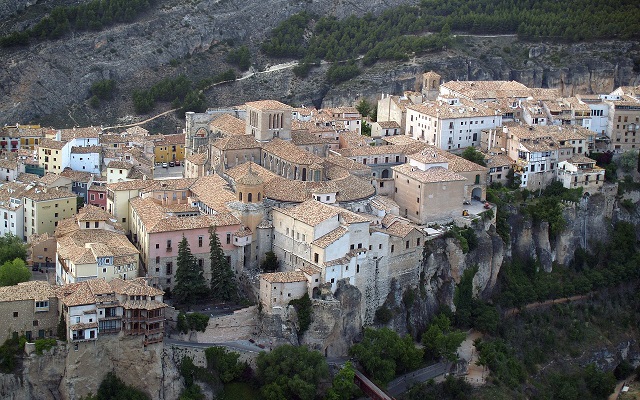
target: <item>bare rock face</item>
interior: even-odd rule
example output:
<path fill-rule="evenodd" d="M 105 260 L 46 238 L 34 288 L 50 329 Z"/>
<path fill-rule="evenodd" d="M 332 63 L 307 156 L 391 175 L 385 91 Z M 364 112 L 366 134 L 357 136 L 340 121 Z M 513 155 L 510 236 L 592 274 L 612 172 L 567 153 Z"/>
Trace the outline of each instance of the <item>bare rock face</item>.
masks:
<path fill-rule="evenodd" d="M 24 359 L 23 367 L 18 375 L 0 374 L 0 398 L 14 400 L 32 399 L 45 400 L 76 399 L 89 394 L 95 394 L 101 382 L 107 373 L 113 371 L 127 384 L 135 387 L 147 393 L 154 400 L 176 399 L 183 388 L 178 370 L 172 360 L 164 355 L 164 348 L 162 343 L 151 345 L 143 349 L 141 337 L 121 337 L 104 335 L 99 342 L 88 342 L 78 343 L 78 351 L 73 344 L 61 344 L 42 355 L 32 354 Z"/>
<path fill-rule="evenodd" d="M 345 280 L 340 280 L 337 285 L 337 289 L 334 295 L 334 299 L 328 300 L 313 300 L 313 311 L 312 322 L 308 330 L 302 335 L 300 343 L 319 351 L 326 356 L 331 357 L 344 356 L 348 354 L 348 350 L 360 334 L 361 330 L 361 307 L 362 295 L 356 287 L 348 284 Z"/>

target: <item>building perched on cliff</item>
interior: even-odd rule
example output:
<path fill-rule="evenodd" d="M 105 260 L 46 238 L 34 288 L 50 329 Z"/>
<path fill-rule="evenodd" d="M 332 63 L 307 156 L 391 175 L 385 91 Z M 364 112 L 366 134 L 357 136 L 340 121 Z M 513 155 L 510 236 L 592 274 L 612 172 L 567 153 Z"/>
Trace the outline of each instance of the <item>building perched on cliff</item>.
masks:
<path fill-rule="evenodd" d="M 55 293 L 54 287 L 47 282 L 41 281 L 30 281 L 11 286 L 0 287 L 0 342 L 12 337 L 24 336 L 30 341 L 35 339 L 54 336 L 59 321 L 58 310 L 58 299 Z"/>
<path fill-rule="evenodd" d="M 145 279 L 139 278 L 127 281 L 117 278 L 108 282 L 103 279 L 93 279 L 63 286 L 56 288 L 56 292 L 61 304 L 61 312 L 67 328 L 67 340 L 73 343 L 88 341 L 98 341 L 102 335 L 126 335 L 143 336 L 145 346 L 155 343 L 162 342 L 164 334 L 164 310 L 166 305 L 163 301 L 163 291 L 148 285 Z"/>

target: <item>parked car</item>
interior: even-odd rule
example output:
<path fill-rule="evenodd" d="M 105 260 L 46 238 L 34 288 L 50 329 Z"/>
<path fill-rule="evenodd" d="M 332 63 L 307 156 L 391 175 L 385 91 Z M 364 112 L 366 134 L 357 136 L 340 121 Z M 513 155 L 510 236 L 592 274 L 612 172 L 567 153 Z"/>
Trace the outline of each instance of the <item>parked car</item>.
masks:
<path fill-rule="evenodd" d="M 175 165 L 176 164 L 172 161 L 170 162 L 169 163 L 169 167 L 174 167 Z"/>
<path fill-rule="evenodd" d="M 168 163 L 164 162 L 162 164 L 163 169 L 164 168 L 168 168 Z"/>
<path fill-rule="evenodd" d="M 178 160 L 175 161 L 175 166 L 180 166 L 180 161 Z"/>

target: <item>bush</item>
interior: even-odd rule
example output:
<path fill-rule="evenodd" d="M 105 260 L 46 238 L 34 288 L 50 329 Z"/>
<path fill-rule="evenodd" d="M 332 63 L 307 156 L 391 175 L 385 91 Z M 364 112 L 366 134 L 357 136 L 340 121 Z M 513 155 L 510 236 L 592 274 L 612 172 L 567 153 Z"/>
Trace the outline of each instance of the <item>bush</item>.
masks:
<path fill-rule="evenodd" d="M 351 79 L 359 75 L 360 71 L 355 62 L 352 61 L 347 64 L 343 65 L 336 63 L 332 64 L 330 68 L 327 71 L 326 78 L 329 83 L 337 84 Z"/>
<path fill-rule="evenodd" d="M 57 345 L 57 343 L 56 339 L 51 338 L 49 339 L 37 339 L 35 342 L 36 354 L 40 355 L 45 351 L 47 351 Z"/>
<path fill-rule="evenodd" d="M 249 49 L 245 46 L 238 47 L 240 48 L 230 50 L 227 55 L 227 61 L 232 64 L 237 66 L 242 71 L 248 70 L 251 64 L 251 55 Z"/>
<path fill-rule="evenodd" d="M 98 98 L 103 100 L 107 100 L 112 98 L 115 87 L 115 81 L 106 79 L 105 80 L 101 80 L 93 83 L 90 89 L 90 93 L 94 96 Z"/>
<path fill-rule="evenodd" d="M 393 313 L 384 305 L 382 306 L 376 310 L 375 315 L 375 321 L 380 324 L 384 325 L 390 322 L 393 317 Z"/>
<path fill-rule="evenodd" d="M 298 316 L 298 320 L 299 324 L 298 335 L 300 335 L 306 331 L 311 323 L 312 311 L 312 303 L 307 292 L 303 297 L 299 299 L 292 300 L 288 303 L 296 309 Z"/>
<path fill-rule="evenodd" d="M 178 315 L 177 320 L 177 328 L 179 332 L 183 333 L 187 333 L 192 330 L 204 332 L 208 326 L 209 316 L 204 314 L 194 312 L 194 313 L 185 314 L 182 310 Z"/>

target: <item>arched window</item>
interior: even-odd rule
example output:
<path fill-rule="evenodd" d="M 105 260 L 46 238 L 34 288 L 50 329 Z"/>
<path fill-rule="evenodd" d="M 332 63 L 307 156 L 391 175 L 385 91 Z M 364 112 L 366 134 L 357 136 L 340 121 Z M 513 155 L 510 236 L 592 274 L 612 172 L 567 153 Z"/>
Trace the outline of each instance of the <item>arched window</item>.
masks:
<path fill-rule="evenodd" d="M 382 172 L 381 177 L 382 178 L 384 179 L 389 178 L 389 171 L 388 169 L 384 169 Z"/>
<path fill-rule="evenodd" d="M 248 193 L 247 200 L 248 198 L 248 202 L 251 202 L 252 200 L 252 193 Z"/>

